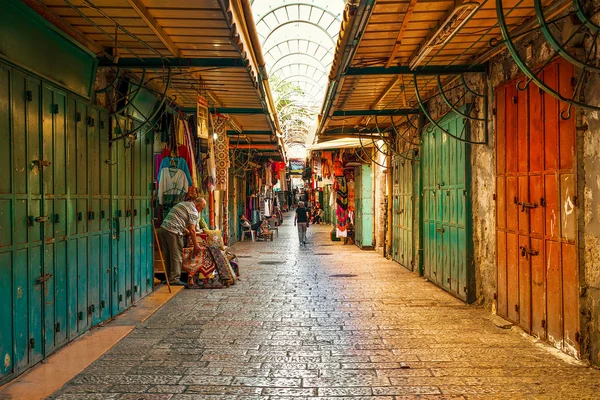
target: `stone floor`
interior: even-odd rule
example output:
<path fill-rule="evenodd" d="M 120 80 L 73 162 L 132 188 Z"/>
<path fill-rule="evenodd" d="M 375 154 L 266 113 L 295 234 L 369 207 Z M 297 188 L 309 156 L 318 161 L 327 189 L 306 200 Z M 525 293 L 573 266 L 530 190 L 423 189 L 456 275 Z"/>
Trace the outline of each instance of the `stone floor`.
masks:
<path fill-rule="evenodd" d="M 378 399 L 600 399 L 600 371 L 587 368 L 516 332 L 495 327 L 485 309 L 466 305 L 414 274 L 377 254 L 329 240 L 329 227 L 310 226 L 307 248 L 298 247 L 297 235 L 288 217 L 273 242 L 240 242 L 234 248 L 240 259 L 242 280 L 232 288 L 217 290 L 185 290 L 147 321 L 54 395 L 55 399 L 187 400 L 206 399 Z M 353 276 L 335 277 L 336 273 Z"/>

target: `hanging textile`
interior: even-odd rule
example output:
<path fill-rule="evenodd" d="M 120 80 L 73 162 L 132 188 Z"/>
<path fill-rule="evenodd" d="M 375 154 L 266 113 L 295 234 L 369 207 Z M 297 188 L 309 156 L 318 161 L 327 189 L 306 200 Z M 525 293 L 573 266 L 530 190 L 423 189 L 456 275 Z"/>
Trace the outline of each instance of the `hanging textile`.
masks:
<path fill-rule="evenodd" d="M 214 131 L 215 135 L 214 142 L 215 159 L 216 169 L 216 190 L 227 190 L 228 172 L 230 163 L 229 162 L 229 141 L 226 132 L 226 119 L 218 117 L 212 121 L 214 121 Z"/>
<path fill-rule="evenodd" d="M 193 186 L 192 180 L 187 163 L 183 158 L 179 157 L 171 157 L 169 156 L 164 158 L 161 162 L 157 175 L 157 179 L 160 185 L 163 169 L 174 167 L 178 169 L 182 170 L 186 177 L 188 182 L 188 186 Z"/>
<path fill-rule="evenodd" d="M 337 238 L 347 237 L 347 229 L 348 207 L 348 191 L 347 184 L 345 176 L 335 177 L 336 181 L 336 206 L 337 204 L 336 211 L 337 220 L 336 233 Z"/>
<path fill-rule="evenodd" d="M 192 146 L 192 133 L 188 121 L 184 121 L 185 136 L 187 148 L 189 148 L 188 154 L 189 160 L 189 164 L 192 176 L 193 186 L 198 187 L 198 182 L 196 174 L 196 162 Z"/>
<path fill-rule="evenodd" d="M 173 204 L 183 200 L 188 190 L 188 182 L 187 178 L 182 170 L 177 168 L 167 168 L 161 171 L 161 177 L 159 181 L 158 194 L 159 204 L 163 205 L 166 204 Z"/>
<path fill-rule="evenodd" d="M 209 135 L 209 119 L 208 100 L 202 96 L 198 95 L 197 106 L 197 119 L 196 123 L 197 129 L 197 137 L 205 139 L 208 139 Z"/>

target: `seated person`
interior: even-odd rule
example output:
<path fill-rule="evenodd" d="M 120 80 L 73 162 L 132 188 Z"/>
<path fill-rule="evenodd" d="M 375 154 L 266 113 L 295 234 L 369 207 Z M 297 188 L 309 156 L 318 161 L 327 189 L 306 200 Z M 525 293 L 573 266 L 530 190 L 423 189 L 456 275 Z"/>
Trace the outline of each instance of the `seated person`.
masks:
<path fill-rule="evenodd" d="M 240 220 L 241 226 L 243 231 L 252 230 L 256 231 L 258 234 L 262 223 L 263 222 L 259 222 L 255 224 L 251 224 L 250 220 L 248 220 L 246 216 L 242 214 L 241 216 L 240 214 Z"/>

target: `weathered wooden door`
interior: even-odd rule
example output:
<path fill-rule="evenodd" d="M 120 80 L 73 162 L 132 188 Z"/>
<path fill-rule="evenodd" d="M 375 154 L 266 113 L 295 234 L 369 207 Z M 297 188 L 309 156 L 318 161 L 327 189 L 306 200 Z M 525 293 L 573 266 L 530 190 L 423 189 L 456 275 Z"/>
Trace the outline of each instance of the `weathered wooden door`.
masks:
<path fill-rule="evenodd" d="M 392 227 L 392 259 L 399 263 L 403 266 L 410 270 L 414 270 L 415 258 L 415 253 L 413 235 L 415 200 L 415 175 L 415 163 L 402 157 L 397 157 L 392 160 L 393 186 Z"/>
<path fill-rule="evenodd" d="M 571 354 L 579 353 L 578 288 L 579 284 L 577 246 L 577 186 L 575 165 L 576 143 L 575 117 L 564 120 L 560 113 L 566 113 L 568 107 L 532 84 L 524 92 L 517 89 L 515 84 L 526 78 L 521 78 L 496 88 L 497 131 L 496 152 L 496 180 L 497 202 L 496 206 L 498 314 L 516 323 L 532 334 L 547 340 Z M 572 92 L 573 66 L 563 61 L 554 61 L 541 74 L 545 83 L 568 98 Z"/>
<path fill-rule="evenodd" d="M 468 145 L 451 137 L 438 128 L 430 129 L 425 128 L 423 138 L 421 155 L 423 208 L 422 223 L 424 246 L 424 275 L 430 280 L 459 298 L 468 302 L 474 301 L 474 275 L 472 259 L 470 204 L 470 187 L 469 150 Z M 456 115 L 449 115 L 439 122 L 440 126 L 453 135 L 468 137 L 468 126 L 464 126 L 464 120 Z"/>

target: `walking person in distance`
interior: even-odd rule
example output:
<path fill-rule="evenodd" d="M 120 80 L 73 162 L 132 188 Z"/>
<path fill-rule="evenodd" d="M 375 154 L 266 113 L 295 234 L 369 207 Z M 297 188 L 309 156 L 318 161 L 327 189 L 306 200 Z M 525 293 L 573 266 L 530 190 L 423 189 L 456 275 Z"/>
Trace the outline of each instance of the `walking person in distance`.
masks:
<path fill-rule="evenodd" d="M 309 223 L 308 214 L 308 210 L 304 206 L 304 201 L 299 201 L 294 220 L 294 225 L 299 227 L 298 228 L 299 239 L 300 245 L 306 245 L 306 233 Z"/>

